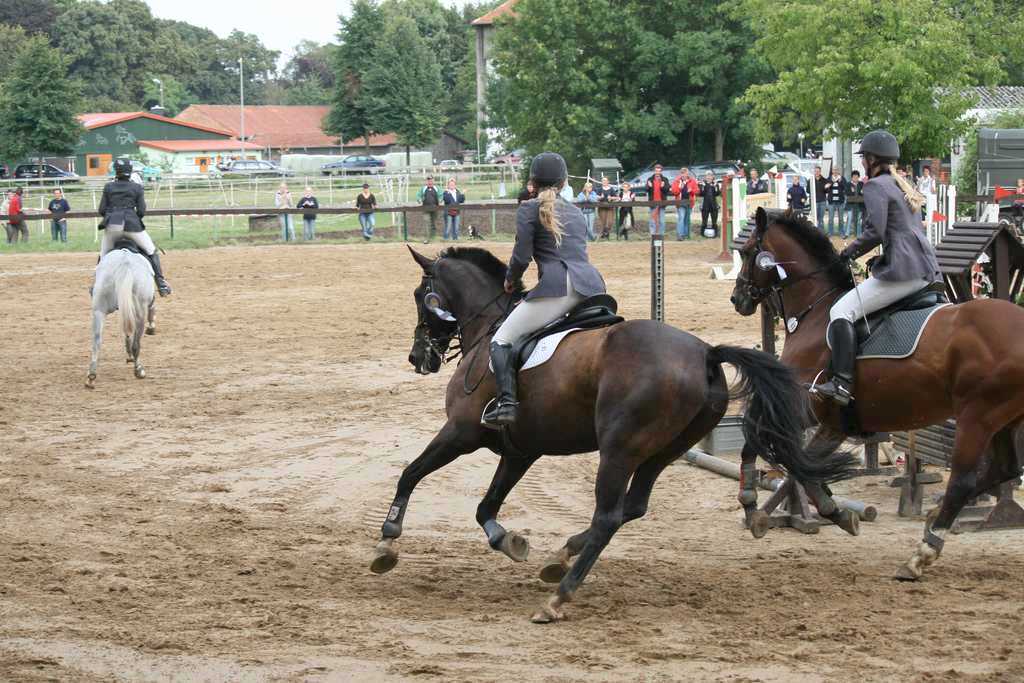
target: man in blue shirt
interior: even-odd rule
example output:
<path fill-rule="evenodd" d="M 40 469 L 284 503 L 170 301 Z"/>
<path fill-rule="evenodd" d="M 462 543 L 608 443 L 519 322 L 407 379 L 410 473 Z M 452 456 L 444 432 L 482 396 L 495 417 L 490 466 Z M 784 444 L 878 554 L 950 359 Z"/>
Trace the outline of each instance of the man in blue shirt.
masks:
<path fill-rule="evenodd" d="M 806 213 L 806 206 L 808 195 L 801 183 L 801 179 L 799 175 L 793 176 L 793 184 L 787 191 L 787 202 L 789 209 L 793 212 L 802 216 Z"/>
<path fill-rule="evenodd" d="M 70 207 L 68 202 L 63 196 L 62 189 L 56 188 L 53 192 L 54 198 L 48 203 L 48 211 L 53 215 L 51 221 L 51 229 L 52 241 L 60 241 L 63 243 L 67 243 L 67 219 L 62 216 L 70 211 Z"/>

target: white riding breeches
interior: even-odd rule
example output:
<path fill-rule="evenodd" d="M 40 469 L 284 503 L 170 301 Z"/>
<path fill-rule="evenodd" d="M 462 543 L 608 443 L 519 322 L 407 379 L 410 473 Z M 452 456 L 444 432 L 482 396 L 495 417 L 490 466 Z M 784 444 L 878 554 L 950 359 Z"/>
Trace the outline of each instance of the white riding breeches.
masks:
<path fill-rule="evenodd" d="M 830 322 L 842 318 L 846 318 L 851 322 L 855 322 L 869 314 L 876 312 L 926 287 L 928 283 L 922 279 L 907 281 L 888 281 L 880 280 L 874 277 L 870 277 L 855 288 L 844 295 L 830 308 Z"/>
<path fill-rule="evenodd" d="M 567 271 L 566 279 L 567 295 L 562 297 L 540 297 L 522 302 L 516 306 L 494 334 L 493 341 L 503 344 L 513 345 L 528 335 L 569 312 L 573 308 L 586 298 L 574 290 Z"/>
<path fill-rule="evenodd" d="M 154 254 L 156 250 L 155 245 L 146 231 L 136 232 L 128 232 L 106 228 L 101 242 L 100 256 L 101 258 L 113 249 L 115 243 L 121 239 L 128 239 L 135 243 L 143 252 L 146 256 Z"/>

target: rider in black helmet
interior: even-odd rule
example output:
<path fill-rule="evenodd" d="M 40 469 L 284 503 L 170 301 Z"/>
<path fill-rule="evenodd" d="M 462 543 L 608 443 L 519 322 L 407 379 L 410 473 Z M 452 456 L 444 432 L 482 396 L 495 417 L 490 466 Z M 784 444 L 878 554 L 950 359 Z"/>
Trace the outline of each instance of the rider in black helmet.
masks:
<path fill-rule="evenodd" d="M 513 345 L 528 335 L 562 316 L 587 297 L 606 292 L 605 284 L 600 274 L 589 262 L 587 254 L 587 223 L 579 208 L 561 198 L 559 193 L 568 178 L 565 160 L 556 153 L 544 152 L 532 161 L 530 182 L 537 192 L 536 198 L 523 201 L 518 207 L 516 217 L 516 242 L 506 275 L 505 290 L 511 294 L 532 259 L 537 262 L 539 282 L 510 314 L 494 334 L 490 347 L 490 356 L 498 389 L 497 400 L 482 418 L 486 424 L 505 425 L 515 422 L 517 411 L 517 387 L 512 355 Z"/>
<path fill-rule="evenodd" d="M 132 165 L 130 159 L 120 158 L 114 162 L 115 180 L 106 184 L 98 210 L 103 219 L 98 228 L 105 230 L 100 251 L 101 258 L 113 249 L 116 242 L 121 239 L 131 239 L 151 262 L 160 295 L 165 297 L 171 293 L 171 288 L 164 278 L 158 253 L 155 245 L 146 231 L 142 220 L 146 211 L 144 189 L 141 185 L 131 181 Z"/>
<path fill-rule="evenodd" d="M 816 392 L 846 406 L 853 397 L 857 340 L 854 323 L 860 318 L 889 306 L 941 279 L 934 249 L 928 240 L 920 219 L 920 209 L 925 199 L 907 179 L 892 171 L 900 158 L 899 144 L 892 134 L 884 130 L 869 132 L 862 140 L 860 148 L 866 180 L 863 190 L 864 212 L 862 235 L 841 252 L 840 258 L 849 262 L 882 244 L 884 253 L 871 264 L 871 276 L 841 297 L 832 307 L 826 337 L 832 351 L 832 380 L 815 388 Z"/>

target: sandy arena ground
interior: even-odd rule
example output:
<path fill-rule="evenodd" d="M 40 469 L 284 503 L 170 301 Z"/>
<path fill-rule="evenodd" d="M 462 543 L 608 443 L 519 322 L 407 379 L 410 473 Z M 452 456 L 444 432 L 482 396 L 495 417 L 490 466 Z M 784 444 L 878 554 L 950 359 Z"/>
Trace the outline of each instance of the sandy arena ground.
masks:
<path fill-rule="evenodd" d="M 896 491 L 882 478 L 856 480 L 840 491 L 880 506 L 881 518 L 853 539 L 832 526 L 814 537 L 780 529 L 757 541 L 741 528 L 735 483 L 683 464 L 670 468 L 656 487 L 649 515 L 618 533 L 572 604 L 565 623 L 535 627 L 527 617 L 552 591 L 536 577 L 541 561 L 591 517 L 595 456 L 542 459 L 511 495 L 500 520 L 531 539 L 530 561 L 518 565 L 490 550 L 472 515 L 498 460 L 488 452 L 473 453 L 424 481 L 411 501 L 397 569 L 377 577 L 367 567 L 398 477 L 443 422 L 442 395 L 450 371 L 418 377 L 406 361 L 415 320 L 411 294 L 420 273 L 401 244 L 232 248 L 172 252 L 163 259 L 177 293 L 159 307 L 159 335 L 142 341 L 149 378 L 138 382 L 124 363 L 116 316 L 108 319 L 97 389 L 83 388 L 89 349 L 88 287 L 94 255 L 0 256 L 0 605 L 0 680 L 490 680 L 729 681 L 1020 680 L 1024 677 L 1024 532 L 953 535 L 940 562 L 916 585 L 889 578 L 920 538 L 921 522 L 896 518 Z M 757 319 L 739 319 L 728 304 L 729 286 L 707 279 L 713 244 L 667 244 L 669 321 L 716 343 L 752 344 L 758 338 Z M 630 318 L 649 314 L 649 247 L 642 243 L 597 245 L 592 255 Z M 492 246 L 506 258 L 510 244 Z"/>

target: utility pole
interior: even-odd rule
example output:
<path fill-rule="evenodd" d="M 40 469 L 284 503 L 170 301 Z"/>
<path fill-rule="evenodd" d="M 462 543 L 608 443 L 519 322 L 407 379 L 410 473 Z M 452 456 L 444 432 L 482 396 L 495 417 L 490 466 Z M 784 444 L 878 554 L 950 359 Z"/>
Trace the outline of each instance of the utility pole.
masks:
<path fill-rule="evenodd" d="M 241 57 L 238 59 L 239 69 L 240 99 L 240 159 L 245 160 L 245 125 L 244 102 L 244 90 L 243 61 Z"/>

